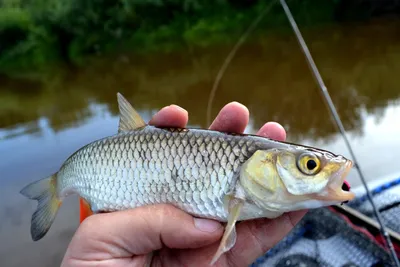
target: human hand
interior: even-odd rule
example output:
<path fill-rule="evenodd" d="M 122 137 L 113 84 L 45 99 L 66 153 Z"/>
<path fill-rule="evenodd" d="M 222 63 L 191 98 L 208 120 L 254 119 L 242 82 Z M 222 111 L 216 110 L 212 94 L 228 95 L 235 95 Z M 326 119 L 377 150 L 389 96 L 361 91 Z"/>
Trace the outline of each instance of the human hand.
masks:
<path fill-rule="evenodd" d="M 61 267 L 68 267 L 105 266 L 120 267 L 145 266 L 148 254 L 154 251 L 151 266 L 208 266 L 217 249 L 224 230 L 223 226 L 216 221 L 196 218 L 170 205 L 151 205 L 128 210 L 93 215 L 84 220 L 73 237 L 62 262 Z M 275 219 L 260 219 L 236 223 L 237 237 L 235 246 L 220 257 L 214 266 L 248 266 L 287 235 L 306 213 L 306 211 L 288 212 Z M 234 102 L 225 106 L 220 112 L 210 127 L 215 130 L 240 133 L 244 131 L 249 119 L 249 113 L 246 107 L 238 103 Z M 164 108 L 157 113 L 149 123 L 156 126 L 185 127 L 188 121 L 188 113 L 180 107 L 173 105 Z M 286 137 L 285 131 L 281 125 L 273 122 L 268 122 L 256 134 L 277 140 L 284 141 Z"/>

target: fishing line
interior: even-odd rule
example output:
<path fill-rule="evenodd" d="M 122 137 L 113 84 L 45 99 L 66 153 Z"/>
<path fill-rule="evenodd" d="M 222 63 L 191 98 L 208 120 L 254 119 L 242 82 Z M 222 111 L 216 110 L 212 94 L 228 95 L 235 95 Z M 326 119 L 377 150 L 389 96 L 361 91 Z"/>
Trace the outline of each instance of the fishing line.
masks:
<path fill-rule="evenodd" d="M 230 52 L 226 58 L 217 75 L 210 93 L 207 108 L 207 125 L 211 125 L 211 113 L 212 103 L 217 89 L 224 73 L 231 62 L 237 51 L 247 38 L 248 36 L 254 29 L 259 23 L 265 15 L 271 9 L 273 5 L 277 1 L 273 1 L 268 5 L 267 5 L 257 17 L 243 34 Z"/>
<path fill-rule="evenodd" d="M 374 214 L 376 217 L 389 250 L 394 262 L 397 267 L 400 267 L 400 263 L 393 246 L 388 233 L 386 231 L 379 212 L 373 200 L 371 193 L 368 188 L 367 183 L 359 164 L 353 151 L 349 141 L 346 135 L 344 127 L 338 114 L 331 98 L 320 74 L 313 59 L 292 15 L 288 6 L 287 5 L 285 0 L 279 0 L 284 10 L 293 30 L 300 45 L 314 76 L 325 99 L 336 124 L 339 129 L 349 151 L 352 157 L 362 182 L 367 194 L 367 196 L 373 208 Z"/>

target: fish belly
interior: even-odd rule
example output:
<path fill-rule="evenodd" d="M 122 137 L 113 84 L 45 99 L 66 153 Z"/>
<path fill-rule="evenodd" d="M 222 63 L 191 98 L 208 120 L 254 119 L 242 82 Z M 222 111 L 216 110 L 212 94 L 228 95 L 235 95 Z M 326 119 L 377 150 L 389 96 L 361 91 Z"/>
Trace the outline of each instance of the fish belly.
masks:
<path fill-rule="evenodd" d="M 227 212 L 224 207 L 224 197 L 233 190 L 238 180 L 238 173 L 241 165 L 252 153 L 247 143 L 235 136 L 226 137 L 222 134 L 211 134 L 206 131 L 162 129 L 148 126 L 143 129 L 121 134 L 94 142 L 81 149 L 67 160 L 58 174 L 58 185 L 61 196 L 70 191 L 75 191 L 89 203 L 94 212 L 105 211 L 113 211 L 133 208 L 145 205 L 165 203 L 173 205 L 193 215 L 226 221 L 227 217 Z"/>

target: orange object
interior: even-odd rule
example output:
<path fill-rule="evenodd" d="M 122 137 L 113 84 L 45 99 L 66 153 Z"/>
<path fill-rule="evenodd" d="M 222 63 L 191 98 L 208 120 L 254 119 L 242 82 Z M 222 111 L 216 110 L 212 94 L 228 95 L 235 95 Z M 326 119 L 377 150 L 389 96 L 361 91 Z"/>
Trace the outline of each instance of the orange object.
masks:
<path fill-rule="evenodd" d="M 84 199 L 80 197 L 79 199 L 80 211 L 80 223 L 82 223 L 85 219 L 93 214 L 92 210 L 91 209 L 90 204 Z"/>

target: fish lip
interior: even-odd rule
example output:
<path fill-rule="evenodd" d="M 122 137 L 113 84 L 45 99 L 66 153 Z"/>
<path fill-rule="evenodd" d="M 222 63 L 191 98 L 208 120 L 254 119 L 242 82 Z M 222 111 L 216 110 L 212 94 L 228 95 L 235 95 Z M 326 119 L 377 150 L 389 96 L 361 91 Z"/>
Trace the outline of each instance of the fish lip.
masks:
<path fill-rule="evenodd" d="M 344 179 L 347 176 L 353 166 L 353 162 L 351 160 L 347 160 L 344 167 L 345 169 L 342 175 Z"/>
<path fill-rule="evenodd" d="M 349 173 L 354 163 L 350 160 L 346 159 L 346 161 L 344 165 L 340 171 L 333 177 L 332 181 L 328 186 L 324 193 L 319 195 L 317 199 L 324 200 L 344 202 L 345 202 L 353 200 L 355 198 L 355 194 L 352 192 L 343 190 L 342 187 L 342 183 L 343 185 L 345 179 Z"/>
<path fill-rule="evenodd" d="M 335 187 L 339 187 L 341 188 L 343 184 L 346 177 L 347 177 L 353 166 L 353 162 L 351 160 L 345 159 L 346 161 L 344 165 L 332 179 L 332 180 L 329 184 L 329 186 L 333 188 Z"/>
<path fill-rule="evenodd" d="M 338 190 L 333 189 L 329 188 L 327 191 L 328 193 L 326 197 L 327 200 L 337 201 L 341 202 L 345 202 L 353 200 L 355 198 L 355 194 L 353 192 L 347 191 L 342 190 L 341 188 Z"/>

